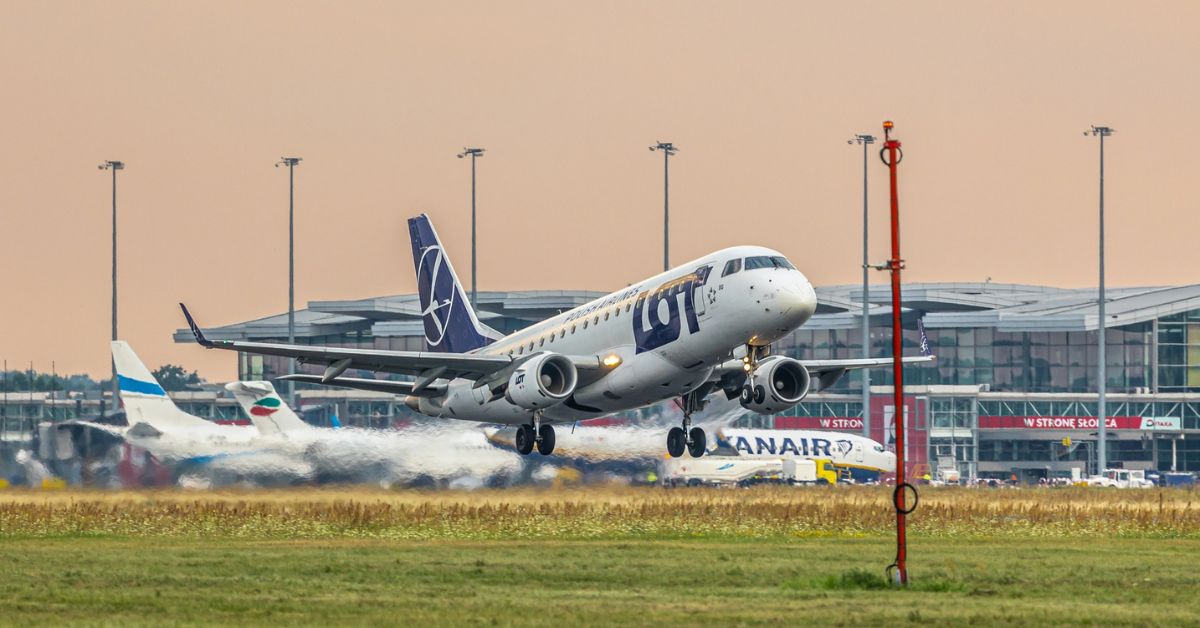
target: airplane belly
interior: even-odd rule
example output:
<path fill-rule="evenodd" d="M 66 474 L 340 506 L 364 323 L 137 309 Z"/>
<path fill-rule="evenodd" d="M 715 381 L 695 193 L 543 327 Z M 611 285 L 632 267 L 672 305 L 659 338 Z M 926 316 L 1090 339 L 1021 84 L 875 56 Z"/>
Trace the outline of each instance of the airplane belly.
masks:
<path fill-rule="evenodd" d="M 692 370 L 684 369 L 655 352 L 647 352 L 629 358 L 613 372 L 596 382 L 577 391 L 574 397 L 578 405 L 598 408 L 610 412 L 635 408 L 676 397 L 702 384 L 711 373 L 711 367 Z"/>

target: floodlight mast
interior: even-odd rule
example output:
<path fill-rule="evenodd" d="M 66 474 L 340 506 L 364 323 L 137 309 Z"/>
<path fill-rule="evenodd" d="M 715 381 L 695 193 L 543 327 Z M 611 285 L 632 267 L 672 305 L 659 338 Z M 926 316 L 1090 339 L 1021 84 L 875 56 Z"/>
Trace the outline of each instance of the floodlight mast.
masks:
<path fill-rule="evenodd" d="M 288 288 L 289 292 L 288 317 L 288 344 L 295 344 L 294 277 L 294 169 L 303 159 L 299 157 L 281 157 L 280 161 L 276 162 L 275 167 L 287 166 L 289 174 L 289 214 L 288 247 L 289 252 L 288 265 Z M 295 383 L 288 379 L 287 386 L 288 403 L 295 408 Z M 296 370 L 296 358 L 289 358 L 288 375 L 294 375 Z"/>
<path fill-rule="evenodd" d="M 1102 475 L 1107 466 L 1106 429 L 1107 410 L 1106 405 L 1106 339 L 1105 252 L 1105 186 L 1104 139 L 1116 131 L 1108 126 L 1092 126 L 1083 134 L 1099 138 L 1099 275 L 1098 298 L 1098 368 L 1097 378 L 1098 402 L 1097 406 L 1098 438 L 1097 474 Z"/>
<path fill-rule="evenodd" d="M 97 167 L 102 170 L 110 170 L 112 174 L 112 184 L 111 188 L 112 202 L 112 275 L 111 286 L 112 290 L 111 301 L 111 340 L 118 340 L 118 305 L 117 250 L 117 171 L 125 169 L 125 162 L 114 160 L 106 160 Z M 115 361 L 110 358 L 111 368 L 111 380 L 110 385 L 112 396 L 112 409 L 116 409 L 119 403 L 119 385 Z"/>
<path fill-rule="evenodd" d="M 671 142 L 665 142 L 657 141 L 655 145 L 649 147 L 649 151 L 661 151 L 664 156 L 664 234 L 663 271 L 669 270 L 670 266 L 669 257 L 669 158 L 675 154 L 678 150 Z"/>
<path fill-rule="evenodd" d="M 477 307 L 477 275 L 476 252 L 477 237 L 476 202 L 476 159 L 483 156 L 487 149 L 475 147 L 466 148 L 456 156 L 461 159 L 470 156 L 471 160 L 471 300 L 472 307 Z"/>
<path fill-rule="evenodd" d="M 862 312 L 861 317 L 862 359 L 870 359 L 869 312 L 869 284 L 868 275 L 870 266 L 868 258 L 868 147 L 878 139 L 870 134 L 857 134 L 846 143 L 850 144 L 860 144 L 863 149 L 863 224 L 862 273 Z M 860 370 L 862 377 L 861 390 L 862 398 L 863 436 L 870 439 L 870 370 L 865 368 Z"/>

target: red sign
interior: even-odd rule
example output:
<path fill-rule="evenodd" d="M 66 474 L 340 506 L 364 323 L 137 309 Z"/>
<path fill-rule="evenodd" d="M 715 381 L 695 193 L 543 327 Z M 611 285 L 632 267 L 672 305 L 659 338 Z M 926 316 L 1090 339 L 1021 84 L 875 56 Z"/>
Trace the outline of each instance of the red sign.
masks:
<path fill-rule="evenodd" d="M 1068 416 L 979 416 L 979 429 L 1032 429 L 1055 430 L 1098 430 L 1098 419 L 1094 417 Z M 1143 421 L 1142 417 L 1119 416 L 1106 418 L 1105 425 L 1107 429 L 1119 429 L 1138 430 L 1142 429 Z"/>
<path fill-rule="evenodd" d="M 863 420 L 858 417 L 774 417 L 774 429 L 803 429 L 862 432 Z"/>

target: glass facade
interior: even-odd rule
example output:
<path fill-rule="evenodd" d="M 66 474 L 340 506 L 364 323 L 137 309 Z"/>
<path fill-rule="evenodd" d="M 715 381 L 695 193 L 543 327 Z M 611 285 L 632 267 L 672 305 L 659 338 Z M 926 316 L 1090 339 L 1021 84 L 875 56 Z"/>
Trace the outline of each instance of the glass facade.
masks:
<path fill-rule="evenodd" d="M 905 367 L 905 383 L 909 385 L 987 385 L 991 391 L 1048 392 L 1095 392 L 1099 358 L 1098 332 L 1005 332 L 986 327 L 926 329 L 935 362 Z M 1106 329 L 1107 388 L 1111 392 L 1133 392 L 1154 387 L 1154 367 L 1157 362 L 1160 389 L 1164 391 L 1200 391 L 1200 310 L 1196 311 L 1195 323 L 1159 324 L 1157 360 L 1152 322 Z M 776 352 L 802 359 L 841 359 L 861 357 L 861 329 L 800 330 L 776 345 Z M 888 357 L 892 354 L 890 329 L 884 327 L 871 329 L 871 357 Z M 861 388 L 861 375 L 853 371 L 829 391 L 850 393 Z M 919 332 L 914 328 L 905 330 L 903 344 L 907 355 L 916 355 L 919 349 Z M 872 369 L 870 378 L 873 385 L 892 385 L 891 369 Z M 1167 345 L 1165 333 L 1175 342 Z"/>

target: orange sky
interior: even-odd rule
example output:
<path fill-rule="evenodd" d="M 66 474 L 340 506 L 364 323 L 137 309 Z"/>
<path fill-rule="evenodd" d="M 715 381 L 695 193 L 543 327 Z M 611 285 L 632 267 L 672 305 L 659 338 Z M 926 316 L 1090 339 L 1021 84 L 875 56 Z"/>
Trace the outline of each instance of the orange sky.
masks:
<path fill-rule="evenodd" d="M 861 152 L 844 140 L 893 117 L 907 153 L 901 174 L 907 280 L 984 280 L 1090 287 L 1095 284 L 1096 145 L 1080 133 L 1093 122 L 1117 127 L 1109 152 L 1109 279 L 1113 285 L 1192 283 L 1200 265 L 1196 179 L 1200 158 L 1189 128 L 1199 109 L 1200 3 L 946 3 L 653 2 L 355 3 L 329 2 L 132 3 L 106 2 L 6 2 L 0 22 L 0 258 L 5 274 L 0 320 L 0 354 L 11 366 L 107 375 L 109 361 L 109 177 L 95 168 L 105 158 L 127 161 L 120 183 L 121 330 L 150 365 L 180 363 L 214 380 L 235 376 L 233 355 L 173 343 L 169 334 L 184 324 L 175 303 L 187 301 L 205 325 L 217 326 L 286 310 L 286 172 L 271 166 L 284 153 L 305 158 L 297 172 L 297 302 L 412 292 L 415 283 L 403 219 L 422 210 L 431 213 L 461 272 L 469 268 L 469 170 L 454 154 L 468 143 L 489 149 L 479 164 L 480 289 L 617 288 L 658 270 L 661 262 L 661 155 L 645 150 L 654 140 L 674 141 L 682 150 L 672 162 L 673 261 L 680 262 L 727 245 L 754 243 L 782 249 L 817 285 L 859 281 Z M 886 254 L 885 169 L 872 158 L 873 260 Z"/>

